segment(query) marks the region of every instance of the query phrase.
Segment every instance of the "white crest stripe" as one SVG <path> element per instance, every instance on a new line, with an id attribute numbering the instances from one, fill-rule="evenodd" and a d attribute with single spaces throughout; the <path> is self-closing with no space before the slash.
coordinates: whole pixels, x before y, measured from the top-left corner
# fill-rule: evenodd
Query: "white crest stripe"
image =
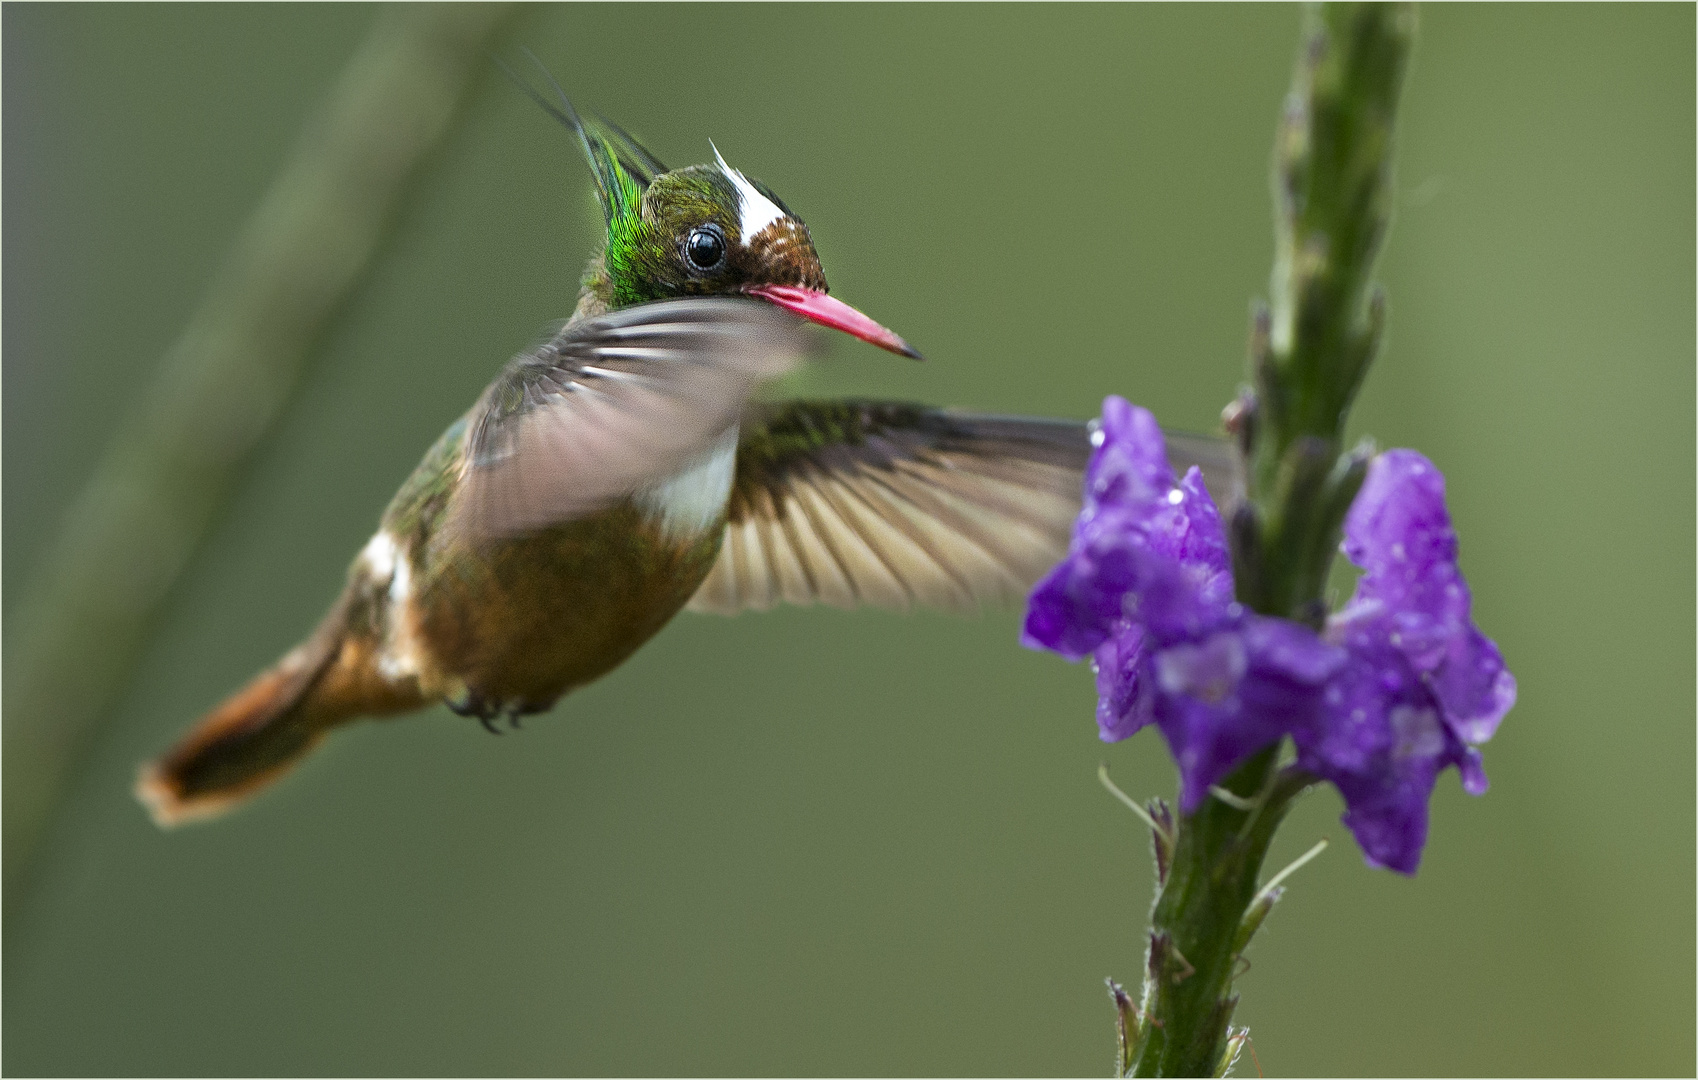
<path id="1" fill-rule="evenodd" d="M 737 192 L 739 199 L 739 224 L 740 240 L 745 246 L 766 227 L 787 215 L 770 199 L 759 191 L 740 171 L 730 166 L 710 140 L 718 166 Z"/>

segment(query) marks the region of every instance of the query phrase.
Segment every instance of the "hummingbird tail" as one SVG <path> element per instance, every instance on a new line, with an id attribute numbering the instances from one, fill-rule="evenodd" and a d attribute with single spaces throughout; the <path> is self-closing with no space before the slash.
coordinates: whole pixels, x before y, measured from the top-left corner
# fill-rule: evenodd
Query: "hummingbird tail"
<path id="1" fill-rule="evenodd" d="M 134 792 L 158 825 L 165 828 L 219 816 L 276 781 L 317 745 L 328 730 L 363 715 L 394 713 L 424 704 L 415 688 L 397 686 L 378 676 L 372 640 L 348 632 L 346 594 L 308 639 L 215 708 L 164 756 L 141 767 Z"/>

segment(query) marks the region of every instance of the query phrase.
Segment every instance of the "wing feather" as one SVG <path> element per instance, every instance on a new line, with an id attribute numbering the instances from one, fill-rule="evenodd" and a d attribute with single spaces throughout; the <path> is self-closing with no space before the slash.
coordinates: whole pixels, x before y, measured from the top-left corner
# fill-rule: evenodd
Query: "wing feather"
<path id="1" fill-rule="evenodd" d="M 505 535 L 533 530 L 594 512 L 681 469 L 737 422 L 752 390 L 763 380 L 786 372 L 811 349 L 802 321 L 770 304 L 742 299 L 701 298 L 640 305 L 566 325 L 551 340 L 513 360 L 473 408 L 454 521 L 463 529 L 481 535 Z"/>
<path id="2" fill-rule="evenodd" d="M 809 549 L 798 534 L 795 516 L 781 512 L 768 492 L 767 503 L 769 540 L 768 547 L 778 586 L 779 597 L 783 602 L 793 604 L 809 604 L 818 591 L 807 564 L 804 560 Z"/>
<path id="3" fill-rule="evenodd" d="M 823 474 L 815 478 L 813 488 L 829 511 L 828 526 L 832 531 L 833 546 L 843 564 L 848 580 L 859 601 L 876 606 L 905 610 L 910 606 L 911 592 L 857 513 L 853 495 L 841 477 L 833 474 Z"/>
<path id="4" fill-rule="evenodd" d="M 832 534 L 825 526 L 820 507 L 820 497 L 808 477 L 802 476 L 784 498 L 783 507 L 792 530 L 786 534 L 795 539 L 798 559 L 808 570 L 808 579 L 812 589 L 809 602 L 815 599 L 830 606 L 848 608 L 854 607 L 858 598 L 847 567 L 832 541 Z"/>
<path id="5" fill-rule="evenodd" d="M 917 605 L 960 613 L 1018 601 L 1065 552 L 1081 500 L 1082 471 L 1091 451 L 1089 429 L 1082 423 L 955 412 L 889 402 L 789 402 L 745 415 L 722 554 L 692 601 L 691 610 L 724 613 L 789 604 L 869 605 L 904 610 Z M 1177 470 L 1201 464 L 1206 481 L 1223 502 L 1233 490 L 1235 465 L 1228 444 L 1206 436 L 1169 436 L 1169 453 Z"/>

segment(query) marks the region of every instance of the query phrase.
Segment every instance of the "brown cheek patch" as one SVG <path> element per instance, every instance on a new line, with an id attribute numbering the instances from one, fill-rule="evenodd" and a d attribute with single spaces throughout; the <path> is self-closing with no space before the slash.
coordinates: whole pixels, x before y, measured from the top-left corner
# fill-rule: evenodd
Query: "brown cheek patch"
<path id="1" fill-rule="evenodd" d="M 739 253 L 746 266 L 747 280 L 758 283 L 789 285 L 823 292 L 827 290 L 822 268 L 805 225 L 792 218 L 785 218 L 770 224 L 749 241 Z"/>

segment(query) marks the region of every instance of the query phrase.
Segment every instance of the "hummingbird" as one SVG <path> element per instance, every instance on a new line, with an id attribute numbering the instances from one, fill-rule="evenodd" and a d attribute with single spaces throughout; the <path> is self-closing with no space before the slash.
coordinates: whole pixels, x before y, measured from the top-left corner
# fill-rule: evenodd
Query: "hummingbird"
<path id="1" fill-rule="evenodd" d="M 758 389 L 816 351 L 806 324 L 821 324 L 909 358 L 921 356 L 899 336 L 831 295 L 807 227 L 771 189 L 724 161 L 670 170 L 612 120 L 582 117 L 556 84 L 558 104 L 519 84 L 574 137 L 587 158 L 605 223 L 605 240 L 586 268 L 574 313 L 545 342 L 511 360 L 471 407 L 430 448 L 382 514 L 377 531 L 351 562 L 340 596 L 305 641 L 212 710 L 162 757 L 141 767 L 135 793 L 161 827 L 217 816 L 275 782 L 340 724 L 416 711 L 438 702 L 496 732 L 616 668 L 682 610 L 724 614 L 788 604 L 968 611 L 1018 600 L 1066 551 L 1093 436 L 1084 422 L 994 415 L 885 400 L 759 400 Z M 1231 465 L 1222 441 L 1177 436 L 1168 447 L 1176 462 L 1206 463 L 1215 486 Z"/>

